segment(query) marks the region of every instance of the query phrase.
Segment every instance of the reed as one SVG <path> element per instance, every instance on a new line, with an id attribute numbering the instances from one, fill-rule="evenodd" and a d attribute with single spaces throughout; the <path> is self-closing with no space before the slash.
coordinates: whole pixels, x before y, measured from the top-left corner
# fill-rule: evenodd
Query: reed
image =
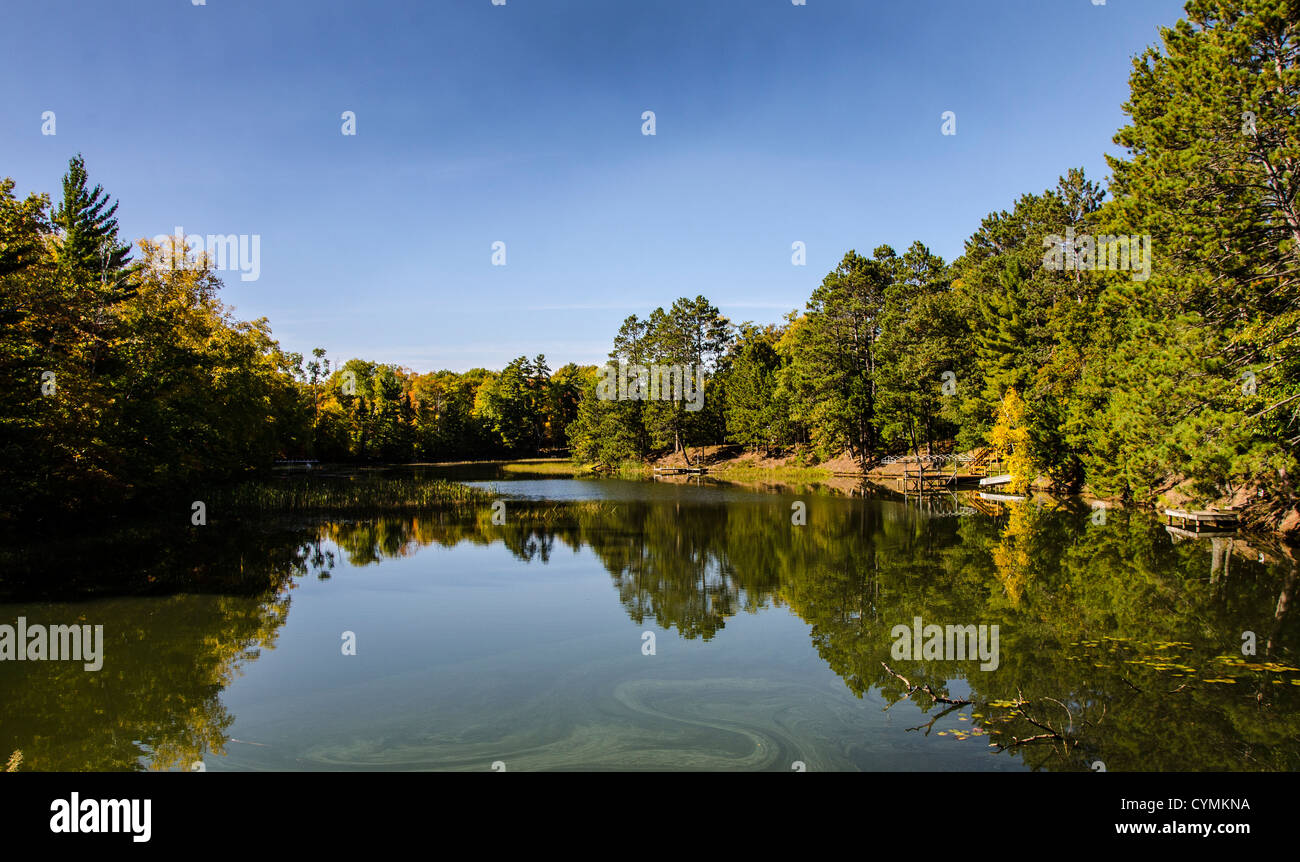
<path id="1" fill-rule="evenodd" d="M 822 482 L 832 479 L 834 475 L 830 470 L 819 467 L 797 467 L 783 466 L 772 468 L 766 468 L 743 464 L 739 464 L 732 466 L 709 466 L 708 476 L 736 482 L 772 480 L 794 483 L 811 483 Z"/>
<path id="2" fill-rule="evenodd" d="M 537 475 L 571 477 L 592 472 L 590 467 L 580 466 L 569 460 L 551 459 L 525 460 L 502 463 L 501 468 L 504 473 L 520 475 Z"/>
<path id="3" fill-rule="evenodd" d="M 653 468 L 650 464 L 636 460 L 625 460 L 613 471 L 613 475 L 618 478 L 627 479 L 638 479 L 653 475 Z"/>
<path id="4" fill-rule="evenodd" d="M 281 480 L 245 482 L 214 495 L 218 508 L 234 512 L 257 513 L 269 516 L 280 514 L 343 514 L 366 515 L 400 512 L 443 511 L 475 518 L 488 526 L 493 513 L 492 503 L 505 500 L 508 523 L 523 521 L 548 523 L 581 517 L 599 517 L 613 514 L 616 510 L 612 504 L 592 500 L 560 501 L 512 499 L 497 488 L 476 488 L 443 479 L 426 480 L 379 475 L 358 476 L 295 477 Z"/>
<path id="5" fill-rule="evenodd" d="M 217 502 L 227 509 L 249 512 L 280 512 L 287 513 L 316 512 L 446 510 L 490 504 L 498 496 L 484 490 L 441 479 L 421 480 L 405 477 L 365 476 L 326 477 L 289 477 L 276 481 L 253 481 L 234 486 L 216 494 Z"/>
<path id="6" fill-rule="evenodd" d="M 588 500 L 565 501 L 509 500 L 506 502 L 507 524 L 518 523 L 534 524 L 539 523 L 551 524 L 563 521 L 577 521 L 584 518 L 606 518 L 614 516 L 618 511 L 618 506 L 608 502 Z M 486 515 L 479 520 L 487 521 Z"/>

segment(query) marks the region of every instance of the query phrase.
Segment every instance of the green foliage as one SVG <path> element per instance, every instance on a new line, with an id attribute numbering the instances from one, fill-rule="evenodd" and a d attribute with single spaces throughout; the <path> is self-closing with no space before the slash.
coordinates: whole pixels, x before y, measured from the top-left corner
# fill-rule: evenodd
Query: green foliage
<path id="1" fill-rule="evenodd" d="M 883 440 L 886 448 L 896 448 L 901 444 L 918 453 L 923 441 L 928 451 L 936 442 L 953 437 L 959 392 L 972 381 L 974 366 L 968 348 L 970 329 L 958 296 L 953 292 L 949 267 L 918 241 L 900 259 L 889 249 L 881 258 L 892 269 L 891 281 L 885 292 L 878 349 L 877 387 Z"/>
<path id="2" fill-rule="evenodd" d="M 153 495 L 204 479 L 227 477 L 266 464 L 301 440 L 310 426 L 289 371 L 294 363 L 271 338 L 267 321 L 235 322 L 215 296 L 220 284 L 206 261 L 186 258 L 181 247 L 170 262 L 150 243 L 141 241 L 144 263 L 130 263 L 127 247 L 117 241 L 116 207 L 97 185 L 90 189 L 83 161 L 73 158 L 63 184 L 64 198 L 50 215 L 44 197 L 14 198 L 12 180 L 0 184 L 0 269 L 5 327 L 0 342 L 0 368 L 11 382 L 0 406 L 4 441 L 0 463 L 0 515 L 14 517 Z"/>
<path id="3" fill-rule="evenodd" d="M 597 374 L 587 380 L 573 423 L 567 431 L 574 458 L 612 471 L 629 459 L 643 458 L 655 451 L 681 452 L 689 464 L 689 446 L 721 442 L 726 428 L 724 381 L 728 372 L 727 355 L 734 341 L 733 327 L 703 295 L 693 299 L 679 298 L 668 311 L 657 307 L 644 322 L 634 314 L 626 318 L 614 340 L 607 370 L 668 365 L 689 372 L 695 381 L 703 374 L 707 379 L 700 409 L 688 409 L 685 383 L 680 386 L 678 398 L 662 398 L 663 391 L 643 392 L 635 385 L 628 387 L 627 397 L 619 397 L 616 391 L 602 398 Z"/>
<path id="4" fill-rule="evenodd" d="M 531 364 L 523 355 L 514 360 L 499 374 L 484 383 L 478 390 L 474 411 L 500 442 L 506 452 L 539 452 L 547 440 L 546 416 L 555 398 L 550 391 L 550 371 L 544 356 L 538 355 Z"/>
<path id="5" fill-rule="evenodd" d="M 876 347 L 890 274 L 887 259 L 893 252 L 882 248 L 871 261 L 851 251 L 812 294 L 807 304 L 806 323 L 797 330 L 792 352 L 792 388 L 801 403 L 801 416 L 812 431 L 812 443 L 826 457 L 846 450 L 864 462 L 881 441 L 877 412 Z"/>
<path id="6" fill-rule="evenodd" d="M 1300 220 L 1294 207 L 1300 139 L 1300 120 L 1293 109 L 1300 95 L 1295 46 L 1300 19 L 1294 4 L 1283 0 L 1194 0 L 1187 5 L 1187 19 L 1161 31 L 1163 45 L 1135 59 L 1127 112 L 1132 121 L 1115 136 L 1128 156 L 1111 159 L 1115 199 L 1106 216 L 1125 232 L 1152 234 L 1156 244 L 1151 278 L 1138 297 L 1113 284 L 1109 306 L 1116 334 L 1090 377 L 1093 404 L 1103 404 L 1096 421 L 1076 420 L 1075 437 L 1091 435 L 1097 447 L 1089 477 L 1117 492 L 1146 497 L 1172 477 L 1192 476 L 1204 498 L 1229 493 L 1256 476 L 1291 498 L 1300 416 Z"/>
<path id="7" fill-rule="evenodd" d="M 768 454 L 791 441 L 791 430 L 788 418 L 789 408 L 777 386 L 777 375 L 785 363 L 776 346 L 780 333 L 775 326 L 761 329 L 745 324 L 734 349 L 726 378 L 725 401 L 727 439 L 752 450 Z"/>
<path id="8" fill-rule="evenodd" d="M 106 195 L 100 185 L 90 188 L 83 158 L 79 155 L 70 160 L 68 172 L 63 179 L 63 199 L 53 212 L 50 221 L 59 232 L 52 248 L 55 260 L 62 276 L 72 283 L 68 286 L 97 292 L 101 300 L 112 301 L 130 293 L 129 278 L 134 269 L 130 265 L 130 246 L 118 243 L 116 212 L 119 205 Z"/>

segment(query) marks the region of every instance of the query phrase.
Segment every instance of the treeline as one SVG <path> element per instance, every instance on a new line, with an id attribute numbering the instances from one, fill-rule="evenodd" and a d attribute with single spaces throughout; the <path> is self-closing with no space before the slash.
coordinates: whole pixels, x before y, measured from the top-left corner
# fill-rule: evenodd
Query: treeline
<path id="1" fill-rule="evenodd" d="M 608 467 L 668 451 L 681 451 L 689 463 L 692 446 L 732 443 L 766 454 L 798 452 L 811 462 L 832 458 L 846 451 L 865 463 L 885 452 L 924 447 L 951 436 L 960 417 L 945 401 L 943 370 L 970 374 L 969 363 L 960 362 L 969 330 L 947 265 L 918 242 L 902 255 L 883 245 L 868 260 L 852 251 L 813 293 L 803 314 L 792 313 L 782 326 L 733 325 L 705 297 L 681 298 L 667 311 L 655 309 L 645 321 L 634 315 L 624 320 L 609 360 L 628 381 L 614 398 L 599 391 L 600 375 L 587 389 L 569 434 L 575 457 Z M 650 365 L 706 370 L 708 379 L 702 404 L 697 410 L 648 381 Z"/>
<path id="2" fill-rule="evenodd" d="M 1103 495 L 1145 500 L 1176 483 L 1203 499 L 1238 496 L 1254 486 L 1280 510 L 1294 501 L 1300 402 L 1300 74 L 1297 66 L 1298 7 L 1289 0 L 1191 0 L 1186 19 L 1160 33 L 1164 44 L 1134 59 L 1127 125 L 1114 137 L 1126 154 L 1107 158 L 1113 173 L 1107 190 L 1071 169 L 1055 188 L 1018 198 L 1011 210 L 990 214 L 968 240 L 961 258 L 946 264 L 917 242 L 902 254 L 880 246 L 868 258 L 851 251 L 782 327 L 731 327 L 701 298 L 623 325 L 610 358 L 633 364 L 700 360 L 713 371 L 704 409 L 693 416 L 653 402 L 584 399 L 570 437 L 579 456 L 607 464 L 664 450 L 671 436 L 686 445 L 732 441 L 760 451 L 797 451 L 819 460 L 846 450 L 862 461 L 952 438 L 962 450 L 992 444 L 1009 456 L 1019 486 L 1042 474 L 1064 489 L 1088 485 Z"/>
<path id="3" fill-rule="evenodd" d="M 118 236 L 115 201 L 89 179 L 81 156 L 71 159 L 57 207 L 45 195 L 15 196 L 13 179 L 0 181 L 0 369 L 7 384 L 0 388 L 0 520 L 18 521 L 56 510 L 81 511 L 188 489 L 270 467 L 276 459 L 312 458 L 335 461 L 402 461 L 526 455 L 566 445 L 566 428 L 576 415 L 583 372 L 572 364 L 552 372 L 544 356 L 518 358 L 503 369 L 417 374 L 398 367 L 355 359 L 333 366 L 322 348 L 307 358 L 280 348 L 266 319 L 238 322 L 216 296 L 221 283 L 208 258 L 191 256 L 181 241 L 162 248 L 142 239 L 138 261 Z"/>
<path id="4" fill-rule="evenodd" d="M 151 492 L 185 484 L 198 476 L 237 470 L 269 459 L 298 433 L 290 357 L 271 339 L 266 321 L 235 322 L 215 297 L 220 283 L 208 268 L 162 268 L 131 260 L 129 244 L 119 243 L 114 204 L 98 185 L 91 188 L 82 158 L 76 157 L 64 178 L 62 201 L 54 209 L 44 194 L 17 199 L 12 179 L 0 182 L 0 366 L 7 384 L 0 388 L 0 513 L 30 514 L 51 506 L 119 503 L 125 491 Z"/>
<path id="5" fill-rule="evenodd" d="M 544 355 L 516 358 L 500 372 L 477 368 L 463 373 L 444 371 L 420 374 L 395 366 L 351 358 L 332 370 L 322 348 L 294 375 L 305 388 L 311 412 L 308 454 L 325 461 L 400 461 L 525 456 L 566 447 L 568 425 L 575 419 L 586 370 L 571 363 L 552 372 Z"/>
<path id="6" fill-rule="evenodd" d="M 1103 317 L 1099 305 L 1107 286 L 1122 291 L 1129 276 L 1044 267 L 1044 237 L 1101 229 L 1104 191 L 1073 169 L 1052 190 L 1019 198 L 1013 211 L 988 215 L 958 260 L 949 264 L 918 241 L 901 254 L 887 245 L 876 248 L 868 258 L 851 250 L 811 294 L 803 311 L 790 313 L 781 325 L 732 324 L 704 297 L 678 300 L 668 311 L 657 309 L 646 319 L 627 317 L 615 339 L 609 361 L 631 380 L 618 397 L 601 396 L 594 382 L 587 390 L 569 435 L 577 458 L 609 466 L 678 449 L 690 460 L 690 446 L 732 443 L 765 455 L 795 453 L 812 464 L 847 453 L 867 467 L 885 454 L 928 452 L 941 443 L 973 448 L 1027 438 L 1034 465 L 1050 471 L 1064 485 L 1077 484 L 1084 472 L 1087 445 L 1071 446 L 1065 439 L 1067 422 L 1095 419 L 1092 413 L 1068 416 L 1085 363 Z M 637 384 L 638 366 L 704 366 L 709 378 L 702 408 L 692 413 L 682 400 L 663 400 L 661 388 Z"/>

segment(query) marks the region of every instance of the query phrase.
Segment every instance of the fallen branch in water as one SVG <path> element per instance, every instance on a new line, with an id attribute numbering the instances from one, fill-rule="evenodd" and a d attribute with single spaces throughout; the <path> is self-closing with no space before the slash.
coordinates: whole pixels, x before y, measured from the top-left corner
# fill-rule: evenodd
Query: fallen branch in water
<path id="1" fill-rule="evenodd" d="M 1048 741 L 1053 742 L 1060 741 L 1068 747 L 1073 747 L 1079 744 L 1079 740 L 1070 738 L 1052 726 L 1045 720 L 1040 722 L 1028 714 L 1024 708 L 1029 703 L 1018 690 L 1016 704 L 1012 709 L 1012 714 L 1018 716 L 1030 724 L 1047 732 L 1021 739 L 1011 735 L 1012 743 L 995 743 L 1001 751 L 1031 743 Z M 1070 722 L 1070 729 L 1073 729 L 1074 716 L 1070 709 L 1057 699 L 1045 697 L 1041 699 L 1060 705 L 1066 713 Z"/>
<path id="2" fill-rule="evenodd" d="M 907 694 L 908 698 L 914 693 L 920 691 L 929 695 L 934 702 L 947 704 L 955 706 L 961 706 L 973 704 L 972 700 L 950 698 L 935 693 L 929 684 L 919 685 L 914 685 L 905 677 L 895 671 L 882 661 L 882 666 L 886 671 L 904 684 L 908 689 Z"/>
<path id="3" fill-rule="evenodd" d="M 1031 702 L 1025 699 L 1019 691 L 1011 709 L 1012 715 L 1018 716 L 1031 725 L 1046 732 L 1023 738 L 1011 737 L 1011 743 L 993 743 L 1001 751 L 1027 744 L 1041 742 L 1062 742 L 1068 747 L 1079 746 L 1079 740 L 1071 738 L 1051 725 L 1046 720 L 1040 721 L 1029 715 L 1024 709 Z M 974 704 L 973 700 L 951 698 L 935 693 L 929 684 L 916 685 L 882 661 L 881 665 L 892 676 L 899 680 L 907 688 L 906 697 L 910 698 L 914 693 L 921 692 L 930 696 L 933 702 L 947 704 L 952 707 L 938 715 L 928 724 L 908 729 L 915 730 L 924 728 L 928 734 L 935 721 L 959 707 Z M 1066 713 L 1070 722 L 1070 730 L 1073 729 L 1074 715 L 1066 705 L 1055 699 L 1044 697 L 1043 701 L 1049 701 L 1061 707 Z"/>
<path id="4" fill-rule="evenodd" d="M 924 729 L 926 737 L 928 736 L 934 725 L 938 720 L 946 716 L 952 712 L 961 709 L 965 704 L 955 704 L 936 714 L 927 724 L 921 725 L 915 727 L 907 728 L 908 732 Z"/>

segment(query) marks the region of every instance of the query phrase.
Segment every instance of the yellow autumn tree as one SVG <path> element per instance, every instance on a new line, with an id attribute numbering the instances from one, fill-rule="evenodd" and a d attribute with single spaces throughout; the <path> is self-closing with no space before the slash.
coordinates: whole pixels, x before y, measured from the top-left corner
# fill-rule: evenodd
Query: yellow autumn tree
<path id="1" fill-rule="evenodd" d="M 989 443 L 998 453 L 1006 465 L 1011 478 L 1009 489 L 1012 493 L 1025 493 L 1038 474 L 1030 449 L 1029 431 L 1026 420 L 1027 409 L 1025 403 L 1014 388 L 1008 388 L 999 406 L 997 421 L 988 436 Z"/>
<path id="2" fill-rule="evenodd" d="M 1029 578 L 1032 561 L 1031 539 L 1033 535 L 1033 526 L 1030 514 L 1030 503 L 1012 503 L 1008 523 L 1001 535 L 999 544 L 992 549 L 992 558 L 998 578 L 1003 586 L 1012 607 L 1018 606 Z"/>

